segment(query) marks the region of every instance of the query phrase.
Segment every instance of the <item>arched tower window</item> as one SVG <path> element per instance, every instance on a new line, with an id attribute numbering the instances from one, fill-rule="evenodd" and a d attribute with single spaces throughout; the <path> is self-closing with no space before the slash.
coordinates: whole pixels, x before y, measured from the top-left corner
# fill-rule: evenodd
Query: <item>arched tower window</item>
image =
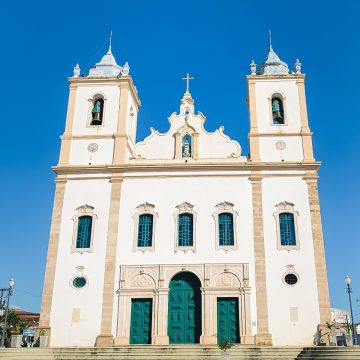
<path id="1" fill-rule="evenodd" d="M 192 155 L 192 136 L 187 133 L 183 136 L 182 141 L 182 157 L 191 157 Z"/>
<path id="2" fill-rule="evenodd" d="M 91 125 L 102 125 L 103 117 L 104 103 L 104 99 L 102 98 L 96 98 L 93 103 L 93 107 L 91 112 L 92 114 L 92 118 Z"/>
<path id="3" fill-rule="evenodd" d="M 273 96 L 271 100 L 272 118 L 272 122 L 274 125 L 285 124 L 284 113 L 283 99 L 279 96 Z"/>

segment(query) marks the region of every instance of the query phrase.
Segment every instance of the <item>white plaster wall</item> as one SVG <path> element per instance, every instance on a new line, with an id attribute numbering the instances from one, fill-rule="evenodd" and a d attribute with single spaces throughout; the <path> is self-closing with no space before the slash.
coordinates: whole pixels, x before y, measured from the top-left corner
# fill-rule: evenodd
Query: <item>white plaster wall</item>
<path id="1" fill-rule="evenodd" d="M 255 85 L 256 103 L 257 124 L 259 132 L 283 133 L 292 132 L 300 132 L 301 128 L 300 106 L 299 101 L 298 88 L 296 84 L 296 79 L 278 79 L 276 80 L 258 80 Z M 281 93 L 285 98 L 285 111 L 286 125 L 272 125 L 271 108 L 269 104 L 269 98 L 275 93 Z"/>
<path id="2" fill-rule="evenodd" d="M 100 329 L 103 289 L 103 282 L 109 209 L 111 186 L 108 179 L 99 179 L 97 180 L 71 180 L 66 184 L 59 241 L 51 316 L 50 320 L 51 332 L 51 346 L 93 346 L 97 335 L 100 333 Z M 95 207 L 94 212 L 98 217 L 94 224 L 93 253 L 71 253 L 71 249 L 73 234 L 73 222 L 72 218 L 76 212 L 75 208 L 85 204 Z M 84 289 L 75 289 L 71 286 L 73 277 L 77 274 L 76 266 L 84 266 L 84 274 L 88 279 L 88 283 Z M 71 323 L 73 308 L 80 308 L 80 322 L 75 324 Z"/>
<path id="3" fill-rule="evenodd" d="M 125 179 L 122 185 L 118 242 L 116 282 L 119 282 L 119 265 L 161 264 L 192 264 L 215 263 L 250 263 L 251 308 L 252 320 L 256 322 L 253 239 L 252 204 L 252 188 L 248 176 L 227 177 L 226 175 L 213 177 L 198 177 L 189 173 L 179 177 L 137 178 Z M 238 250 L 234 251 L 215 250 L 215 222 L 212 215 L 216 210 L 214 206 L 223 201 L 231 202 L 238 213 L 236 223 Z M 136 207 L 145 202 L 153 204 L 158 215 L 154 240 L 155 244 L 155 252 L 133 252 L 134 234 L 134 221 L 133 216 L 136 211 Z M 174 252 L 175 238 L 175 221 L 174 214 L 177 206 L 185 201 L 192 203 L 197 214 L 196 223 L 196 252 Z M 114 305 L 114 319 L 117 319 L 117 298 Z"/>
<path id="4" fill-rule="evenodd" d="M 93 85 L 87 83 L 78 87 L 76 95 L 76 99 L 74 111 L 73 135 L 93 135 L 114 134 L 117 130 L 119 105 L 120 91 L 119 85 L 115 83 L 101 84 L 94 83 Z M 103 126 L 90 126 L 90 121 L 91 115 L 89 112 L 89 99 L 93 99 L 96 94 L 102 94 L 106 100 L 105 101 L 103 117 Z"/>
<path id="5" fill-rule="evenodd" d="M 262 161 L 302 161 L 304 157 L 303 154 L 303 149 L 302 138 L 299 136 L 283 136 L 279 137 L 275 136 L 269 137 L 260 137 L 259 140 L 260 156 Z M 285 149 L 279 151 L 276 147 L 276 143 L 279 141 L 283 141 L 286 145 Z"/>
<path id="6" fill-rule="evenodd" d="M 312 345 L 313 338 L 320 320 L 312 236 L 307 187 L 306 182 L 300 177 L 273 177 L 263 179 L 263 207 L 266 261 L 266 272 L 268 297 L 269 329 L 273 336 L 274 345 Z M 300 250 L 296 251 L 277 250 L 276 222 L 273 214 L 277 204 L 286 201 L 295 204 L 294 209 L 299 212 L 298 223 L 298 233 L 300 245 Z M 287 270 L 286 265 L 294 265 L 294 269 L 299 275 L 299 281 L 296 286 L 290 287 L 284 283 L 282 279 Z M 289 307 L 298 307 L 298 322 L 290 322 L 290 312 Z"/>
<path id="7" fill-rule="evenodd" d="M 72 165 L 88 165 L 90 162 L 92 165 L 103 164 L 111 164 L 113 160 L 114 139 L 80 139 L 78 140 L 72 140 L 71 145 L 70 159 L 69 162 Z M 98 146 L 98 150 L 95 152 L 88 152 L 88 145 L 95 142 Z"/>

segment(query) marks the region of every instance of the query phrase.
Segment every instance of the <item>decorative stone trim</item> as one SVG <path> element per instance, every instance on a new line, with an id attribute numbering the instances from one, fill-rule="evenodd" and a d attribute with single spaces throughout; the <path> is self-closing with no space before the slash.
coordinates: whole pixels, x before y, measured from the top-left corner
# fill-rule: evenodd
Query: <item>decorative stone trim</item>
<path id="1" fill-rule="evenodd" d="M 298 273 L 294 271 L 294 265 L 288 264 L 290 265 L 286 265 L 287 270 L 283 275 L 282 280 L 285 285 L 291 287 L 297 286 L 300 280 L 300 277 Z M 297 282 L 294 284 L 288 284 L 285 280 L 286 275 L 290 275 L 288 274 L 292 274 L 296 276 L 297 278 Z"/>
<path id="2" fill-rule="evenodd" d="M 129 345 L 131 315 L 131 300 L 138 298 L 153 298 L 152 344 L 169 345 L 168 330 L 168 312 L 169 286 L 172 278 L 182 272 L 191 272 L 198 278 L 201 284 L 201 296 L 202 334 L 199 342 L 204 345 L 214 345 L 218 342 L 216 337 L 217 327 L 216 307 L 218 297 L 237 297 L 239 302 L 239 312 L 240 338 L 242 343 L 254 344 L 254 338 L 252 334 L 250 301 L 251 291 L 249 284 L 249 264 L 245 263 L 219 264 L 205 264 L 204 263 L 183 265 L 179 264 L 165 265 L 154 264 L 142 265 L 129 265 L 120 267 L 120 278 L 119 289 L 115 292 L 118 296 L 117 329 L 114 345 Z"/>
<path id="3" fill-rule="evenodd" d="M 288 251 L 293 250 L 299 250 L 300 248 L 300 243 L 298 233 L 298 224 L 297 226 L 299 213 L 295 210 L 294 209 L 294 204 L 289 202 L 283 201 L 285 202 L 280 203 L 276 205 L 276 210 L 273 214 L 274 217 L 276 222 L 277 234 L 277 248 L 278 250 L 282 250 L 284 249 Z M 279 215 L 282 213 L 289 213 L 293 214 L 294 218 L 295 237 L 296 241 L 296 245 L 282 245 L 281 242 L 280 228 L 280 224 Z"/>
<path id="4" fill-rule="evenodd" d="M 94 234 L 95 220 L 97 219 L 97 215 L 93 213 L 94 209 L 95 208 L 89 205 L 85 204 L 76 208 L 77 213 L 72 218 L 74 222 L 73 233 L 71 252 L 77 252 L 81 253 L 88 252 L 93 252 L 93 240 Z M 76 245 L 77 239 L 78 225 L 79 217 L 81 217 L 82 216 L 88 216 L 92 217 L 92 226 L 91 230 L 90 247 L 88 248 L 77 248 Z"/>
<path id="5" fill-rule="evenodd" d="M 134 230 L 133 251 L 143 251 L 141 252 L 150 251 L 154 251 L 155 249 L 155 233 L 156 221 L 158 217 L 158 214 L 154 211 L 155 205 L 145 202 L 145 203 L 138 206 L 137 207 L 137 212 L 133 216 L 135 229 Z M 138 244 L 139 217 L 142 215 L 145 214 L 150 214 L 153 216 L 152 231 L 152 246 L 146 247 L 139 247 Z"/>
<path id="6" fill-rule="evenodd" d="M 284 94 L 280 92 L 273 92 L 268 98 L 269 104 L 270 124 L 272 126 L 286 126 L 288 125 L 287 112 L 286 102 L 286 98 Z M 273 123 L 272 106 L 272 99 L 275 97 L 277 97 L 281 99 L 282 101 L 284 117 L 284 123 L 282 124 L 275 124 Z"/>
<path id="7" fill-rule="evenodd" d="M 177 210 L 174 214 L 175 222 L 175 232 L 174 236 L 175 240 L 174 248 L 175 252 L 181 251 L 185 252 L 190 250 L 194 252 L 196 251 L 196 219 L 197 213 L 193 210 L 194 206 L 187 202 L 183 202 L 183 203 L 177 206 L 176 205 Z M 188 213 L 192 214 L 193 218 L 193 245 L 191 246 L 179 246 L 178 243 L 179 240 L 178 237 L 179 215 L 184 213 Z"/>
<path id="8" fill-rule="evenodd" d="M 215 231 L 216 235 L 215 242 L 215 249 L 218 250 L 223 250 L 227 252 L 229 250 L 237 250 L 238 248 L 237 239 L 236 222 L 238 215 L 238 214 L 234 209 L 234 204 L 224 201 L 224 202 L 217 204 L 216 207 L 217 208 L 213 215 L 215 222 Z M 220 245 L 219 226 L 219 215 L 223 213 L 231 213 L 233 217 L 233 228 L 234 244 L 232 245 Z"/>
<path id="9" fill-rule="evenodd" d="M 106 109 L 106 105 L 107 99 L 104 94 L 100 93 L 96 93 L 93 97 L 88 99 L 88 103 L 87 120 L 86 127 L 89 128 L 99 128 L 104 127 L 105 113 Z M 101 125 L 93 125 L 91 124 L 92 120 L 92 110 L 96 101 L 98 100 L 101 99 L 104 101 L 103 106 L 102 122 Z"/>

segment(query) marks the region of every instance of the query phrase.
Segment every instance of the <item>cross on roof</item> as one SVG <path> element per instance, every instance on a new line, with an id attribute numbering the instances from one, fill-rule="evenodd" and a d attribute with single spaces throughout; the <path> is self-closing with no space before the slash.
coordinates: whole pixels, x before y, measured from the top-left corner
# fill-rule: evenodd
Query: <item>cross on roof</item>
<path id="1" fill-rule="evenodd" d="M 186 80 L 186 92 L 189 92 L 189 81 L 194 79 L 194 77 L 190 77 L 189 73 L 188 72 L 187 76 L 182 78 L 184 80 Z"/>

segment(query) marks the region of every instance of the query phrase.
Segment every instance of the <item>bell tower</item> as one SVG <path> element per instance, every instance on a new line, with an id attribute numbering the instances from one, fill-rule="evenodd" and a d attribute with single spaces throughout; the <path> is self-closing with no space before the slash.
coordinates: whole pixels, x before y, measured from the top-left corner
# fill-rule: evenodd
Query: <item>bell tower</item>
<path id="1" fill-rule="evenodd" d="M 250 131 L 248 135 L 250 144 L 250 160 L 254 162 L 314 162 L 312 143 L 312 134 L 309 128 L 307 112 L 304 81 L 306 75 L 301 73 L 301 64 L 297 58 L 295 65 L 295 72 L 290 72 L 287 64 L 280 60 L 270 44 L 268 54 L 264 62 L 258 70 L 254 61 L 250 64 L 251 74 L 247 76 L 247 100 L 250 117 Z"/>
<path id="2" fill-rule="evenodd" d="M 127 62 L 122 66 L 118 65 L 112 52 L 111 43 L 109 49 L 99 62 L 90 69 L 87 75 L 81 75 L 78 63 L 74 69 L 74 75 L 68 79 L 70 83 L 70 88 L 65 130 L 61 138 L 61 148 L 58 166 L 79 165 L 113 165 L 125 163 L 133 156 L 133 147 L 136 141 L 137 115 L 141 104 L 134 84 L 129 72 L 130 68 Z"/>

